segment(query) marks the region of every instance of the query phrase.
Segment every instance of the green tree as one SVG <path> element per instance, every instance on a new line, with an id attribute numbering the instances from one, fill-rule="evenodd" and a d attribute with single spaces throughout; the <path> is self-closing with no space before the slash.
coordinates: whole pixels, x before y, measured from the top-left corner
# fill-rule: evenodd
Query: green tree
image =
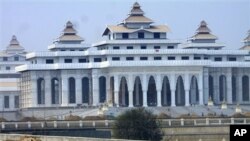
<path id="1" fill-rule="evenodd" d="M 147 140 L 158 141 L 162 139 L 162 133 L 159 127 L 159 121 L 156 120 L 156 116 L 150 111 L 143 108 L 137 108 L 135 109 L 127 110 L 116 118 L 116 120 L 114 124 L 113 132 L 113 136 L 116 138 L 125 139 Z"/>

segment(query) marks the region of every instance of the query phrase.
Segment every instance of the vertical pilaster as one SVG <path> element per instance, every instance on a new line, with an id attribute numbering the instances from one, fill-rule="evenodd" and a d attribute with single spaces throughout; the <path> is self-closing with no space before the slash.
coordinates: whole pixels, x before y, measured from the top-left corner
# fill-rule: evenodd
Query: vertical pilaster
<path id="1" fill-rule="evenodd" d="M 51 92 L 51 77 L 50 76 L 46 76 L 45 79 L 45 106 L 47 107 L 51 107 L 52 102 L 52 98 L 51 100 L 52 97 Z"/>
<path id="2" fill-rule="evenodd" d="M 118 81 L 118 75 L 114 75 L 114 103 L 118 108 L 119 106 L 119 81 L 118 83 L 119 79 Z"/>
<path id="3" fill-rule="evenodd" d="M 92 74 L 92 91 L 93 101 L 92 105 L 95 106 L 97 106 L 99 103 L 99 80 L 98 75 L 94 74 Z"/>
<path id="4" fill-rule="evenodd" d="M 176 106 L 175 99 L 175 94 L 176 88 L 175 87 L 176 83 L 175 78 L 175 74 L 173 73 L 171 73 L 170 78 L 170 82 L 171 96 L 171 106 L 174 107 Z"/>
<path id="5" fill-rule="evenodd" d="M 237 83 L 236 81 L 237 96 L 237 103 L 241 104 L 242 102 L 242 75 L 240 71 L 239 73 L 241 74 L 238 74 L 236 79 Z"/>
<path id="6" fill-rule="evenodd" d="M 147 107 L 148 106 L 147 101 L 147 79 L 146 74 L 143 75 L 142 84 L 143 98 L 143 107 Z"/>
<path id="7" fill-rule="evenodd" d="M 68 106 L 68 101 L 69 103 L 68 96 L 68 77 L 66 76 L 62 76 L 62 82 L 61 80 L 62 85 L 61 83 L 62 87 L 62 104 L 60 105 L 64 106 Z"/>
<path id="8" fill-rule="evenodd" d="M 226 83 L 227 87 L 227 91 L 226 95 L 227 101 L 228 104 L 232 104 L 232 76 L 231 69 L 232 68 L 228 69 L 226 76 L 226 79 L 227 83 L 226 81 L 227 85 Z"/>
<path id="9" fill-rule="evenodd" d="M 209 96 L 209 72 L 208 68 L 204 68 L 203 71 L 203 93 L 204 97 L 203 95 L 204 99 L 204 104 L 208 104 Z"/>
<path id="10" fill-rule="evenodd" d="M 158 74 L 156 76 L 156 83 L 157 97 L 157 107 L 162 107 L 161 100 L 161 76 L 162 75 Z"/>
<path id="11" fill-rule="evenodd" d="M 31 76 L 32 77 L 31 80 L 31 93 L 32 91 L 31 99 L 32 97 L 31 105 L 29 106 L 36 107 L 38 106 L 38 100 L 37 85 L 37 79 Z M 19 98 L 23 98 L 24 101 L 22 102 L 24 102 L 23 105 L 24 103 L 26 108 L 27 104 L 26 106 L 27 103 L 25 102 L 29 102 L 28 101 L 25 96 L 23 96 Z M 27 95 L 27 92 L 25 92 L 25 95 Z"/>
<path id="12" fill-rule="evenodd" d="M 201 72 L 199 75 L 199 82 L 198 80 L 199 88 L 199 103 L 200 105 L 204 105 L 203 92 L 203 75 Z"/>
<path id="13" fill-rule="evenodd" d="M 129 107 L 133 107 L 133 77 L 134 76 L 130 75 L 128 77 L 128 84 L 129 98 Z"/>
<path id="14" fill-rule="evenodd" d="M 76 81 L 75 85 L 76 83 L 76 104 L 81 104 L 82 102 L 82 89 L 81 84 L 82 86 L 82 80 L 80 76 L 77 76 L 75 80 Z"/>
<path id="15" fill-rule="evenodd" d="M 190 100 L 189 95 L 190 97 L 189 91 L 191 90 L 185 90 L 185 106 L 190 106 L 190 103 L 189 98 Z"/>
<path id="16" fill-rule="evenodd" d="M 213 98 L 214 96 L 214 102 L 217 104 L 221 103 L 219 101 L 219 77 L 218 73 L 215 73 L 213 77 L 213 81 L 214 81 L 213 85 L 214 89 Z"/>
<path id="17" fill-rule="evenodd" d="M 190 104 L 190 99 L 189 101 L 190 97 L 190 92 L 189 94 L 190 90 L 190 80 L 189 82 L 190 78 L 189 80 L 189 74 L 187 73 L 185 73 L 185 81 L 184 85 L 185 91 L 185 106 L 189 106 Z"/>
<path id="18" fill-rule="evenodd" d="M 108 104 L 111 100 L 110 86 L 110 78 L 108 75 L 106 78 L 106 103 Z"/>

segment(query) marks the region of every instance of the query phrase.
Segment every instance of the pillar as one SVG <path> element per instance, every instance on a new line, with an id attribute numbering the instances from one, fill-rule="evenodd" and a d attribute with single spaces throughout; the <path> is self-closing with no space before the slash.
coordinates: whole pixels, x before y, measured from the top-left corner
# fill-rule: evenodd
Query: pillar
<path id="1" fill-rule="evenodd" d="M 175 88 L 176 84 L 175 75 L 174 73 L 171 73 L 170 78 L 170 82 L 171 96 L 171 106 L 174 107 L 176 106 L 175 100 L 175 96 L 176 86 Z"/>
<path id="2" fill-rule="evenodd" d="M 62 82 L 61 80 L 62 90 L 62 104 L 60 105 L 64 106 L 68 106 L 68 101 L 69 103 L 68 98 L 68 77 L 64 76 L 62 76 Z"/>
<path id="3" fill-rule="evenodd" d="M 193 85 L 191 84 L 190 83 L 189 74 L 187 73 L 185 73 L 184 87 L 185 91 L 185 106 L 189 106 L 190 104 L 190 99 L 189 101 L 190 97 L 190 85 Z"/>
<path id="4" fill-rule="evenodd" d="M 159 74 L 157 74 L 156 79 L 156 84 L 157 98 L 157 107 L 162 107 L 161 98 L 161 75 Z"/>
<path id="5" fill-rule="evenodd" d="M 237 96 L 237 103 L 241 104 L 242 102 L 242 74 L 238 74 L 236 77 L 236 84 L 237 94 L 236 92 Z"/>
<path id="6" fill-rule="evenodd" d="M 98 75 L 94 74 L 92 74 L 92 91 L 93 101 L 92 105 L 95 106 L 97 106 L 99 103 L 99 80 Z"/>
<path id="7" fill-rule="evenodd" d="M 185 92 L 185 106 L 190 106 L 190 100 L 189 102 L 190 97 L 189 99 L 190 93 L 189 94 L 190 90 L 188 89 L 186 89 Z"/>
<path id="8" fill-rule="evenodd" d="M 209 96 L 209 72 L 208 68 L 204 68 L 203 71 L 203 90 L 204 104 L 208 104 Z"/>
<path id="9" fill-rule="evenodd" d="M 118 108 L 119 106 L 119 83 L 118 80 L 119 82 L 118 77 L 116 74 L 114 77 L 114 103 Z"/>
<path id="10" fill-rule="evenodd" d="M 45 79 L 45 106 L 47 107 L 51 107 L 52 102 L 51 87 L 51 77 L 50 76 L 46 76 Z"/>
<path id="11" fill-rule="evenodd" d="M 129 103 L 128 107 L 133 107 L 133 91 L 131 90 L 129 90 Z"/>
<path id="12" fill-rule="evenodd" d="M 227 97 L 227 102 L 228 104 L 232 104 L 232 76 L 231 69 L 229 70 L 228 71 L 226 75 L 226 81 L 227 85 L 226 83 L 227 88 L 226 99 Z"/>
<path id="13" fill-rule="evenodd" d="M 110 86 L 110 77 L 107 76 L 106 79 L 106 103 L 108 104 L 111 100 Z"/>
<path id="14" fill-rule="evenodd" d="M 38 95 L 37 90 L 37 78 L 34 78 L 34 75 L 31 75 L 31 83 L 30 81 L 31 85 L 32 98 L 31 103 L 32 101 L 32 107 L 36 107 L 38 106 L 38 102 L 37 93 Z M 24 98 L 26 97 L 21 95 L 20 94 L 20 99 L 23 99 L 18 103 L 26 107 L 28 105 L 26 105 L 27 103 L 25 102 L 28 102 L 26 98 Z M 20 93 L 25 93 L 26 96 L 26 94 L 28 92 L 22 92 Z M 23 86 L 21 87 L 26 87 L 24 86 Z M 0 101 L 3 102 L 3 101 L 4 100 Z M 24 85 L 23 83 L 22 85 Z"/>
<path id="15" fill-rule="evenodd" d="M 201 72 L 199 75 L 198 85 L 199 93 L 199 103 L 200 105 L 204 105 L 203 92 L 203 75 Z"/>
<path id="16" fill-rule="evenodd" d="M 128 77 L 128 83 L 127 81 L 128 85 L 129 98 L 129 102 L 127 103 L 129 103 L 128 107 L 133 107 L 133 77 L 134 76 L 130 75 Z"/>
<path id="17" fill-rule="evenodd" d="M 147 107 L 148 106 L 147 103 L 147 78 L 145 74 L 143 75 L 142 84 L 143 98 L 143 107 Z"/>
<path id="18" fill-rule="evenodd" d="M 219 76 L 217 72 L 214 76 L 213 74 L 213 78 L 214 84 L 213 82 L 214 91 L 213 96 L 214 94 L 213 98 L 214 96 L 214 102 L 217 104 L 219 104 Z"/>
<path id="19" fill-rule="evenodd" d="M 176 106 L 175 101 L 175 92 L 176 90 L 175 89 L 171 89 L 171 106 L 174 107 Z"/>
<path id="20" fill-rule="evenodd" d="M 81 104 L 82 102 L 82 80 L 80 76 L 78 76 L 75 78 L 76 92 L 76 104 Z"/>

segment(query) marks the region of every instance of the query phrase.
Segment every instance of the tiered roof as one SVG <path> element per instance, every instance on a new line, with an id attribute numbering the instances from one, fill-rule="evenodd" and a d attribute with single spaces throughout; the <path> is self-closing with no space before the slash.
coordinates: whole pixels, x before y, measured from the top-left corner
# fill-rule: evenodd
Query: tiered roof
<path id="1" fill-rule="evenodd" d="M 151 24 L 153 23 L 153 20 L 144 16 L 144 12 L 141 8 L 141 7 L 138 2 L 135 2 L 132 7 L 132 8 L 129 13 L 127 18 L 120 23 L 122 24 L 115 25 L 111 25 L 107 26 L 107 27 L 104 32 L 103 35 L 107 35 L 109 32 L 118 33 L 130 33 L 135 32 L 139 30 L 144 30 L 150 32 L 168 32 L 171 30 L 165 25 L 150 25 Z M 150 26 L 146 27 L 144 27 L 142 26 L 138 28 L 130 28 L 125 25 L 128 24 L 134 24 L 132 23 L 137 24 L 146 24 Z"/>
<path id="2" fill-rule="evenodd" d="M 9 45 L 7 46 L 6 53 L 20 53 L 24 52 L 24 48 L 20 45 L 18 40 L 17 39 L 15 35 L 13 35 Z"/>
<path id="3" fill-rule="evenodd" d="M 247 37 L 243 40 L 244 44 L 245 45 L 241 48 L 239 49 L 246 50 L 250 50 L 250 31 L 249 29 Z"/>
<path id="4" fill-rule="evenodd" d="M 70 42 L 74 41 L 72 42 L 76 41 L 81 42 L 85 40 L 81 37 L 77 35 L 77 31 L 74 29 L 73 25 L 69 20 L 66 24 L 65 28 L 62 33 L 62 35 L 55 41 L 60 42 L 68 42 L 72 41 Z"/>
<path id="5" fill-rule="evenodd" d="M 196 29 L 196 34 L 190 38 L 192 39 L 190 40 L 200 40 L 207 39 L 216 40 L 217 38 L 215 35 L 211 34 L 211 30 L 207 27 L 207 23 L 205 21 L 201 21 L 201 22 L 197 30 Z"/>

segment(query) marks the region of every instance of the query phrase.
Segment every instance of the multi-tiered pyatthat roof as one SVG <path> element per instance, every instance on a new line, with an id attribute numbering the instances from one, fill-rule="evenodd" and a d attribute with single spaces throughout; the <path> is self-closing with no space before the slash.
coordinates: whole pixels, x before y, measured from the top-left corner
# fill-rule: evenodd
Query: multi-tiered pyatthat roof
<path id="1" fill-rule="evenodd" d="M 215 42 L 216 39 L 217 41 L 217 37 L 215 35 L 211 34 L 211 30 L 208 28 L 207 24 L 204 20 L 202 21 L 201 22 L 197 30 L 196 29 L 196 34 L 193 36 L 192 36 L 190 40 L 193 42 Z"/>
<path id="2" fill-rule="evenodd" d="M 148 33 L 153 33 L 166 34 L 166 32 L 169 32 L 169 28 L 165 25 L 150 25 L 154 22 L 151 19 L 145 16 L 144 17 L 144 12 L 138 2 L 135 2 L 132 7 L 132 8 L 129 13 L 127 18 L 124 19 L 120 24 L 116 25 L 108 25 L 103 34 L 103 36 L 111 36 L 115 34 L 124 34 L 122 33 L 130 34 L 136 34 L 136 32 L 143 31 L 150 32 Z M 119 38 L 120 36 L 118 35 L 114 37 L 110 37 L 110 40 L 116 39 L 114 40 L 121 39 Z M 128 39 L 132 38 L 133 35 L 131 35 L 131 38 L 129 36 Z M 164 39 L 166 39 L 166 36 L 164 36 Z"/>
<path id="3" fill-rule="evenodd" d="M 7 46 L 6 53 L 10 54 L 14 54 L 23 53 L 25 52 L 25 49 L 20 45 L 18 40 L 17 39 L 15 35 L 13 35 L 9 45 Z"/>
<path id="4" fill-rule="evenodd" d="M 56 38 L 55 42 L 60 43 L 80 43 L 85 40 L 81 37 L 77 35 L 77 31 L 74 29 L 73 25 L 69 20 L 66 24 L 65 28 L 62 32 L 61 36 L 57 39 Z"/>
<path id="5" fill-rule="evenodd" d="M 248 30 L 248 34 L 246 38 L 243 40 L 244 44 L 244 46 L 240 49 L 245 50 L 250 50 L 250 30 Z"/>

